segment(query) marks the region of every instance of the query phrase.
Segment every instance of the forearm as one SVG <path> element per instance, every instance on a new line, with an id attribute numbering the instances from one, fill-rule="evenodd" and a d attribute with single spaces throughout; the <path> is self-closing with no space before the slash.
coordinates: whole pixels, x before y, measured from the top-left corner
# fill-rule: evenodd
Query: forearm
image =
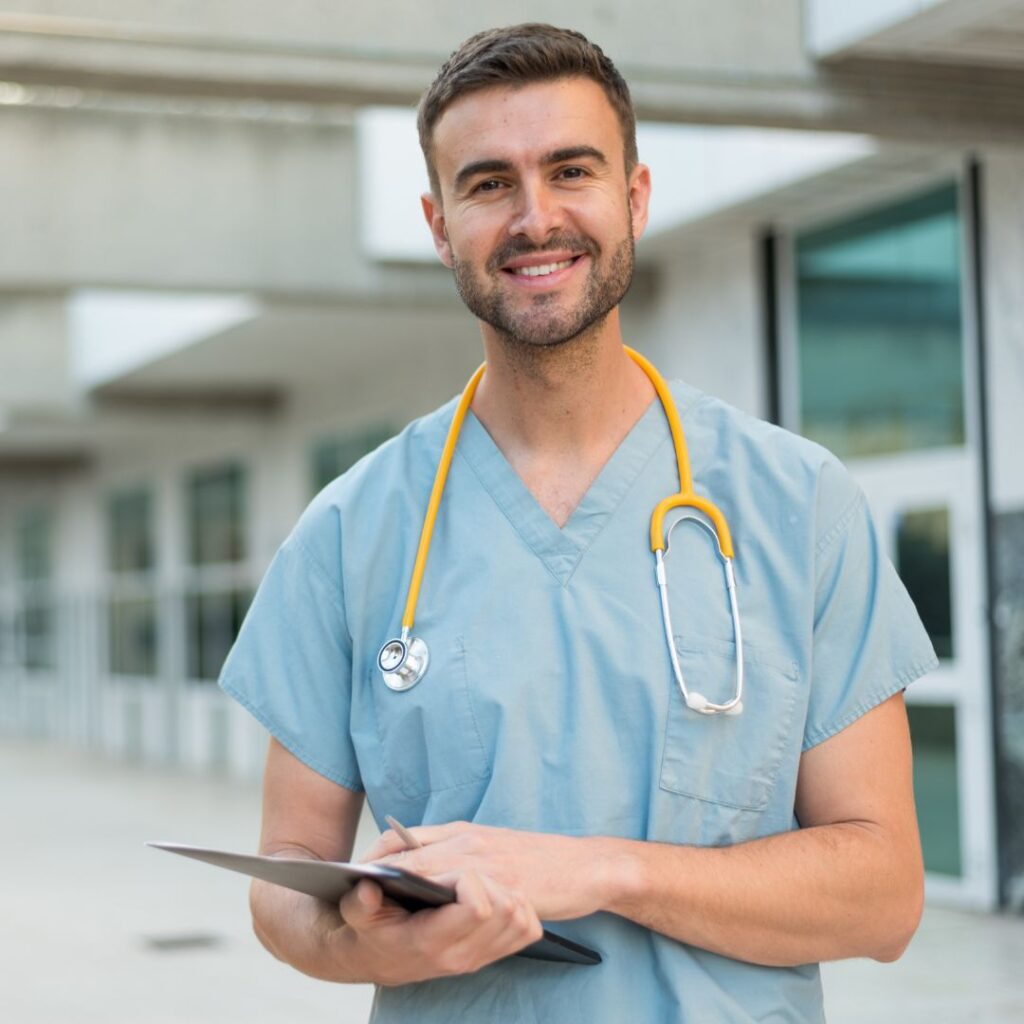
<path id="1" fill-rule="evenodd" d="M 856 956 L 887 960 L 898 958 L 917 925 L 922 897 L 920 861 L 917 849 L 896 845 L 884 832 L 870 825 L 850 822 L 807 828 L 729 847 L 704 848 L 612 839 L 582 840 L 601 844 L 605 862 L 614 867 L 596 883 L 606 886 L 604 908 L 680 941 L 734 958 L 760 964 L 784 966 Z"/>

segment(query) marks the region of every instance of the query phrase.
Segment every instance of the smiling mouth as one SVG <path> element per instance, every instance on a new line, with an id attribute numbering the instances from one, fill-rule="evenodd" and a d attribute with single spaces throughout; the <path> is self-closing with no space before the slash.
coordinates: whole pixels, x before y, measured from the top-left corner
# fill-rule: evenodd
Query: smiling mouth
<path id="1" fill-rule="evenodd" d="M 573 265 L 580 257 L 574 257 L 569 259 L 552 263 L 533 266 L 525 266 L 514 268 L 510 268 L 505 271 L 515 276 L 528 277 L 540 277 L 550 275 L 560 270 L 565 269 Z"/>

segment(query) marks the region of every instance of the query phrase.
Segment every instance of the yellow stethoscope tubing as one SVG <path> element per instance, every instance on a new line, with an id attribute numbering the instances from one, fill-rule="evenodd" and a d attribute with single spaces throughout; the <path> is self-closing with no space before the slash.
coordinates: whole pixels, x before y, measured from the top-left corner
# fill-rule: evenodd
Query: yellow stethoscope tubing
<path id="1" fill-rule="evenodd" d="M 485 363 L 479 366 L 465 387 L 453 416 L 437 468 L 422 527 L 402 621 L 402 639 L 407 641 L 414 623 L 415 613 L 435 523 L 451 463 L 464 421 L 486 367 Z"/>
<path id="2" fill-rule="evenodd" d="M 714 525 L 718 544 L 723 557 L 733 559 L 734 553 L 730 532 L 726 519 L 716 505 L 694 493 L 686 442 L 677 408 L 666 383 L 652 363 L 634 349 L 624 346 L 626 353 L 643 370 L 655 389 L 668 421 L 675 451 L 680 487 L 680 492 L 659 502 L 652 515 L 650 527 L 651 552 L 665 551 L 664 522 L 667 512 L 680 507 L 691 507 L 706 515 Z M 486 367 L 485 363 L 479 366 L 466 385 L 453 416 L 437 468 L 422 528 L 402 619 L 403 640 L 412 628 L 435 523 L 453 456 L 464 421 Z"/>
<path id="3" fill-rule="evenodd" d="M 679 414 L 666 383 L 653 365 L 644 357 L 627 346 L 625 350 L 634 361 L 646 374 L 657 392 L 669 424 L 677 461 L 680 489 L 678 494 L 667 497 L 658 503 L 652 515 L 650 529 L 650 543 L 652 552 L 665 550 L 664 521 L 667 512 L 680 507 L 691 507 L 706 515 L 714 525 L 719 546 L 723 556 L 732 560 L 734 553 L 730 531 L 725 517 L 713 503 L 694 492 L 687 448 Z"/>

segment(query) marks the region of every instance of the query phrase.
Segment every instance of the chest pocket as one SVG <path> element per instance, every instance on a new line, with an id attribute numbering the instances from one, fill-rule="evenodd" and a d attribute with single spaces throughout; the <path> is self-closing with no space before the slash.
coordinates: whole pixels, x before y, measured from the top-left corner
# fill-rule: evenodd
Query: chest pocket
<path id="1" fill-rule="evenodd" d="M 687 708 L 673 675 L 660 779 L 661 789 L 713 805 L 743 811 L 765 811 L 792 743 L 799 749 L 800 737 L 793 736 L 793 721 L 800 688 L 797 663 L 773 652 L 763 652 L 744 643 L 744 709 L 741 715 L 701 715 Z M 707 639 L 685 641 L 675 637 L 680 663 L 689 690 L 703 693 L 717 703 L 732 697 L 735 681 L 735 644 L 731 641 Z"/>
<path id="2" fill-rule="evenodd" d="M 444 645 L 431 645 L 431 660 L 424 678 L 410 690 L 396 693 L 385 686 L 375 663 L 369 671 L 383 767 L 388 779 L 404 797 L 415 798 L 477 783 L 489 776 L 491 768 L 481 736 L 468 679 L 465 646 L 460 636 Z"/>

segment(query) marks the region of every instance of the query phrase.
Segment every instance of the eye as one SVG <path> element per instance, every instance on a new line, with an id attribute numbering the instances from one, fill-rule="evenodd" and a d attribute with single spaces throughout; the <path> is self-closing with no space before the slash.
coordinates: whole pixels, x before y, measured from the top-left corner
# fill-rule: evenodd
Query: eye
<path id="1" fill-rule="evenodd" d="M 586 169 L 578 166 L 571 166 L 560 169 L 558 173 L 560 177 L 566 180 L 578 180 L 584 178 L 587 174 Z"/>
<path id="2" fill-rule="evenodd" d="M 472 190 L 474 192 L 491 192 L 499 190 L 502 186 L 502 183 L 496 179 L 486 179 L 475 185 Z"/>

